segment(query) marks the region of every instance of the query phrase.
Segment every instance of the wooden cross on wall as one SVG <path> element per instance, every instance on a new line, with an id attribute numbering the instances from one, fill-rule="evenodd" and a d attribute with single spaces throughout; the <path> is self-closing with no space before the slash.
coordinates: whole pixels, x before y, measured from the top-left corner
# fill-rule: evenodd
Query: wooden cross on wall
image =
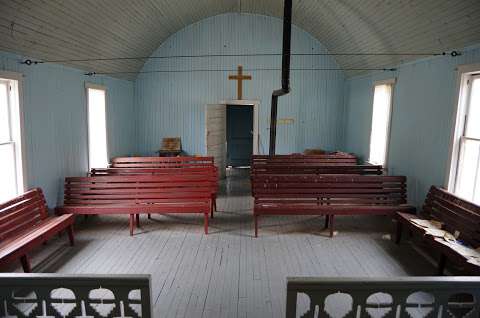
<path id="1" fill-rule="evenodd" d="M 236 75 L 229 75 L 229 80 L 237 80 L 237 92 L 238 100 L 242 100 L 243 96 L 243 80 L 251 80 L 253 76 L 249 75 L 243 75 L 243 68 L 240 64 L 238 67 L 238 74 Z"/>

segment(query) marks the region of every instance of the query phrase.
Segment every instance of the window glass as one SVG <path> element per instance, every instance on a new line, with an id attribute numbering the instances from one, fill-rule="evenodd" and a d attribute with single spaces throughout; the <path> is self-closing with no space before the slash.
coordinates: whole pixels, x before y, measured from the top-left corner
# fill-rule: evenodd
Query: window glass
<path id="1" fill-rule="evenodd" d="M 374 95 L 372 119 L 372 124 L 370 142 L 370 152 L 369 161 L 374 164 L 384 165 L 385 164 L 388 147 L 388 140 L 390 121 L 392 93 L 393 88 L 391 84 L 385 84 L 381 85 L 376 85 L 374 91 Z"/>
<path id="2" fill-rule="evenodd" d="M 90 168 L 106 168 L 108 165 L 107 142 L 106 133 L 106 91 L 102 89 L 98 89 L 88 88 L 88 120 L 89 154 L 89 162 Z"/>
<path id="3" fill-rule="evenodd" d="M 11 139 L 10 134 L 10 120 L 9 109 L 8 86 L 8 82 L 0 81 L 0 143 L 8 142 Z"/>

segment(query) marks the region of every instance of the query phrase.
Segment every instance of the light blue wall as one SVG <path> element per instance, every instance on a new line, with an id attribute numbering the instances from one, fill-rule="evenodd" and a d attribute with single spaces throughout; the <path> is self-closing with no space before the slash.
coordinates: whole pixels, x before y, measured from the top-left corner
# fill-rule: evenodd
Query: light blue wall
<path id="1" fill-rule="evenodd" d="M 214 104 L 223 100 L 236 99 L 236 82 L 226 80 L 231 72 L 213 72 L 203 71 L 192 73 L 161 73 L 139 74 L 136 83 L 136 105 L 138 113 L 138 124 L 139 150 L 142 154 L 150 154 L 159 149 L 162 138 L 168 136 L 181 136 L 183 147 L 188 153 L 195 154 L 205 153 L 205 125 L 204 113 L 206 104 Z M 279 118 L 294 118 L 294 125 L 280 125 L 277 130 L 277 153 L 299 152 L 310 147 L 318 147 L 326 149 L 337 149 L 341 147 L 343 128 L 343 96 L 344 76 L 342 71 L 317 72 L 307 71 L 292 71 L 291 83 L 292 93 L 279 99 Z M 280 53 L 282 44 L 282 20 L 265 16 L 245 14 L 225 14 L 206 19 L 189 26 L 173 35 L 154 52 L 153 56 L 178 55 L 259 53 Z M 223 69 L 235 69 L 240 63 L 245 69 L 260 68 L 281 68 L 281 57 L 217 57 L 211 58 L 155 60 L 151 58 L 144 66 L 144 71 L 160 70 Z M 268 132 L 271 95 L 273 90 L 281 87 L 281 71 L 251 71 L 254 80 L 244 82 L 244 99 L 261 101 L 259 114 L 260 128 L 260 152 L 268 151 Z M 292 33 L 292 52 L 297 53 L 325 52 L 325 48 L 315 39 L 307 33 L 294 26 Z M 308 68 L 317 67 L 338 68 L 333 57 L 292 57 L 292 68 Z"/>
<path id="2" fill-rule="evenodd" d="M 37 65 L 27 66 L 19 63 L 23 58 L 12 54 L 0 52 L 0 70 L 18 72 L 24 74 L 23 89 L 23 97 L 25 152 L 28 187 L 40 187 L 44 190 L 49 206 L 53 207 L 62 201 L 62 185 L 65 176 L 75 176 L 84 175 L 88 169 L 86 112 L 85 91 L 85 81 L 105 85 L 107 89 L 108 135 L 110 156 L 114 156 L 130 154 L 136 150 L 136 137 L 134 105 L 134 86 L 133 82 L 102 77 L 88 78 L 81 71 L 57 65 Z"/>
<path id="3" fill-rule="evenodd" d="M 350 79 L 346 81 L 345 92 L 346 118 L 345 123 L 345 142 L 346 150 L 357 154 L 368 160 L 373 97 L 373 85 L 374 81 L 393 77 L 397 78 L 394 95 L 388 167 L 391 174 L 406 175 L 408 179 L 409 199 L 418 206 L 422 203 L 431 184 L 443 186 L 445 179 L 449 150 L 456 91 L 456 66 L 460 64 L 480 63 L 480 49 L 467 49 L 462 56 L 454 58 L 449 56 L 433 58 L 399 66 L 397 72 L 391 73 L 382 73 Z"/>

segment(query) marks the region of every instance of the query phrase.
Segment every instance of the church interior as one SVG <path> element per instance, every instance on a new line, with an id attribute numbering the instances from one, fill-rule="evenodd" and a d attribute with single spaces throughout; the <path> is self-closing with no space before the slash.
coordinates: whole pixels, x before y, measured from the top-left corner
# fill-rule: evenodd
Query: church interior
<path id="1" fill-rule="evenodd" d="M 0 0 L 0 317 L 289 317 L 396 317 L 480 317 L 480 2 L 476 0 L 137 0 Z"/>

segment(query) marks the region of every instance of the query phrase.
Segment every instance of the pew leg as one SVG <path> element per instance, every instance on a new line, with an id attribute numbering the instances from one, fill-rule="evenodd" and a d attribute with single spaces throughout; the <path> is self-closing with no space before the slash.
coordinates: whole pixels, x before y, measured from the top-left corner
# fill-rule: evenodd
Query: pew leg
<path id="1" fill-rule="evenodd" d="M 329 216 L 329 222 L 330 234 L 330 238 L 333 238 L 334 234 L 334 216 L 333 214 Z"/>
<path id="2" fill-rule="evenodd" d="M 396 230 L 395 242 L 397 245 L 400 244 L 403 228 L 402 223 L 399 221 L 397 221 Z"/>
<path id="3" fill-rule="evenodd" d="M 74 238 L 73 225 L 70 225 L 67 229 L 68 236 L 69 240 L 71 246 L 74 246 Z"/>
<path id="4" fill-rule="evenodd" d="M 140 226 L 140 214 L 136 214 L 135 217 L 136 227 L 139 228 Z"/>
<path id="5" fill-rule="evenodd" d="M 258 237 L 258 215 L 255 214 L 254 217 L 254 227 L 255 237 Z"/>
<path id="6" fill-rule="evenodd" d="M 214 216 L 214 213 L 216 210 L 215 196 L 214 198 L 212 195 L 211 204 L 211 217 L 213 220 Z"/>
<path id="7" fill-rule="evenodd" d="M 129 222 L 130 236 L 133 236 L 134 224 L 134 214 L 130 214 L 129 217 Z"/>
<path id="8" fill-rule="evenodd" d="M 151 216 L 150 212 L 148 215 L 148 219 L 152 219 Z"/>
<path id="9" fill-rule="evenodd" d="M 30 261 L 27 255 L 22 255 L 20 259 L 23 269 L 25 273 L 30 273 L 31 271 L 31 266 Z"/>
<path id="10" fill-rule="evenodd" d="M 438 276 L 442 276 L 444 275 L 444 271 L 446 264 L 446 260 L 447 262 L 446 256 L 443 254 L 441 254 L 440 257 L 437 270 L 437 274 Z"/>
<path id="11" fill-rule="evenodd" d="M 324 229 L 327 229 L 329 226 L 329 215 L 325 215 L 325 222 Z"/>
<path id="12" fill-rule="evenodd" d="M 208 212 L 205 212 L 204 215 L 204 231 L 207 236 L 208 234 L 208 229 L 209 223 L 208 219 L 209 217 Z"/>

